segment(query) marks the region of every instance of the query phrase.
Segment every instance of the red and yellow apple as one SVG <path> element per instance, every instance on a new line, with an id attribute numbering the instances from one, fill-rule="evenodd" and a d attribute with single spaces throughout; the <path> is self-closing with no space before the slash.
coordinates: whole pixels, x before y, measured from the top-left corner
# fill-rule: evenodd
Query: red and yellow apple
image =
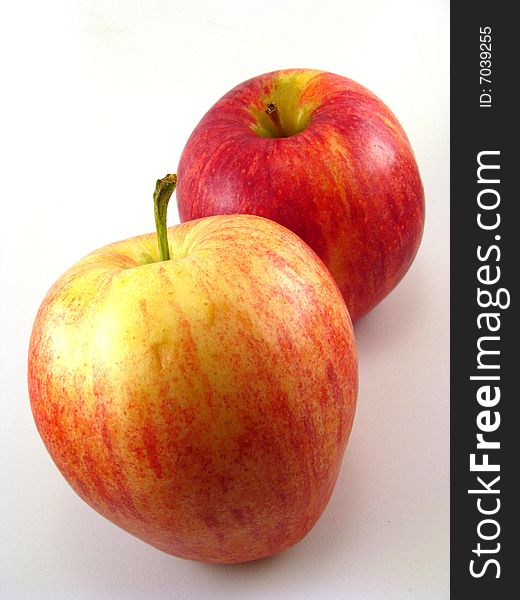
<path id="1" fill-rule="evenodd" d="M 250 213 L 274 220 L 295 232 L 320 256 L 338 283 L 353 320 L 365 315 L 396 286 L 411 265 L 421 240 L 424 221 L 424 193 L 414 154 L 405 133 L 394 115 L 374 94 L 352 80 L 323 71 L 299 69 L 289 69 L 258 76 L 239 85 L 224 96 L 206 113 L 189 138 L 180 160 L 177 199 L 181 221 L 219 214 Z"/>
<path id="2" fill-rule="evenodd" d="M 56 465 L 77 493 L 101 514 L 129 532 L 167 553 L 190 559 L 220 563 L 243 562 L 271 555 L 298 542 L 313 526 L 326 506 L 333 489 L 354 418 L 357 389 L 357 361 L 350 318 L 339 290 L 324 265 L 296 235 L 277 224 L 252 215 L 207 217 L 168 229 L 169 260 L 160 260 L 155 233 L 112 244 L 93 252 L 67 271 L 49 291 L 37 314 L 30 343 L 28 377 L 32 411 L 40 434 Z"/>

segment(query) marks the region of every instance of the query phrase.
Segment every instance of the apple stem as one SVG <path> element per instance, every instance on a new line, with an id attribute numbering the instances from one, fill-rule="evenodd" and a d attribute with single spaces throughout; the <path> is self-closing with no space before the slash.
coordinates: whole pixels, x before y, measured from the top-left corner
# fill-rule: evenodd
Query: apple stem
<path id="1" fill-rule="evenodd" d="M 157 180 L 155 191 L 153 195 L 154 201 L 154 211 L 156 230 L 158 238 L 159 253 L 161 261 L 165 261 L 170 259 L 170 255 L 168 243 L 167 230 L 167 207 L 171 196 L 177 184 L 177 174 L 167 174 L 164 178 Z"/>
<path id="2" fill-rule="evenodd" d="M 283 127 L 281 122 L 278 108 L 275 103 L 269 103 L 266 107 L 265 112 L 269 117 L 274 125 L 276 130 L 280 137 L 288 137 Z"/>

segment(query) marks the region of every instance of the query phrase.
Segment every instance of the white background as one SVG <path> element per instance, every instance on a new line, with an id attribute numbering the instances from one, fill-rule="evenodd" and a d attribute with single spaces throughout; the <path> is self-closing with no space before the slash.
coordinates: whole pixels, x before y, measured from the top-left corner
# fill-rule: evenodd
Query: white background
<path id="1" fill-rule="evenodd" d="M 447 599 L 449 579 L 449 269 L 449 111 L 449 9 L 447 0 L 260 1 L 144 0 L 49 0 L 3 4 L 0 29 L 2 88 L 0 118 L 1 353 L 0 592 L 1 599 L 205 599 Z M 360 363 L 360 392 L 356 421 L 334 497 L 313 531 L 292 549 L 270 559 L 235 567 L 210 566 L 180 560 L 159 552 L 113 526 L 84 504 L 65 483 L 43 447 L 32 421 L 26 385 L 26 353 L 33 319 L 46 290 L 66 268 L 100 245 L 153 230 L 151 196 L 156 178 L 175 170 L 185 141 L 204 112 L 226 91 L 247 78 L 271 70 L 295 66 L 321 68 L 356 79 L 380 96 L 398 116 L 414 147 L 426 190 L 427 222 L 423 244 L 414 265 L 397 290 L 356 326 Z M 177 220 L 172 202 L 169 224 Z"/>

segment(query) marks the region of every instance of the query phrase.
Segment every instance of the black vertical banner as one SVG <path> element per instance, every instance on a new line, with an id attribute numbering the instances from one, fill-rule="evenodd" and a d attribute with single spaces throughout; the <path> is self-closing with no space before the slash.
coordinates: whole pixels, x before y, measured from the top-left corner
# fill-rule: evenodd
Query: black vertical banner
<path id="1" fill-rule="evenodd" d="M 518 554 L 518 483 L 520 479 L 520 424 L 517 417 L 520 399 L 515 379 L 520 376 L 520 354 L 516 340 L 520 334 L 517 317 L 518 293 L 517 281 L 520 275 L 520 230 L 519 221 L 520 193 L 512 187 L 520 172 L 520 157 L 518 81 L 519 39 L 513 9 L 516 3 L 475 1 L 470 3 L 452 2 L 451 7 L 451 465 L 451 598 L 496 599 L 516 597 L 520 571 L 516 558 Z"/>

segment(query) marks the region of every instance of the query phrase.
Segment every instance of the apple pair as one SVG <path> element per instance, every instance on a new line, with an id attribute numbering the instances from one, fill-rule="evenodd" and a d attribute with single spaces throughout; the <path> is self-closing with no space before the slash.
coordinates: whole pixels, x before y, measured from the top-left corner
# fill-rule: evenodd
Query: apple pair
<path id="1" fill-rule="evenodd" d="M 154 198 L 157 233 L 119 242 L 93 252 L 67 271 L 51 288 L 38 311 L 30 343 L 28 375 L 31 404 L 37 427 L 56 465 L 79 495 L 105 517 L 156 547 L 180 557 L 228 564 L 264 557 L 293 545 L 310 530 L 324 509 L 333 490 L 354 417 L 357 389 L 357 361 L 351 321 L 344 299 L 358 317 L 386 295 L 408 268 L 419 243 L 423 219 L 422 189 L 410 146 L 397 121 L 377 98 L 350 80 L 317 71 L 294 70 L 258 77 L 231 91 L 205 116 L 189 140 L 180 162 L 178 200 L 183 224 L 166 229 L 166 208 L 176 183 L 175 175 L 159 180 Z"/>

